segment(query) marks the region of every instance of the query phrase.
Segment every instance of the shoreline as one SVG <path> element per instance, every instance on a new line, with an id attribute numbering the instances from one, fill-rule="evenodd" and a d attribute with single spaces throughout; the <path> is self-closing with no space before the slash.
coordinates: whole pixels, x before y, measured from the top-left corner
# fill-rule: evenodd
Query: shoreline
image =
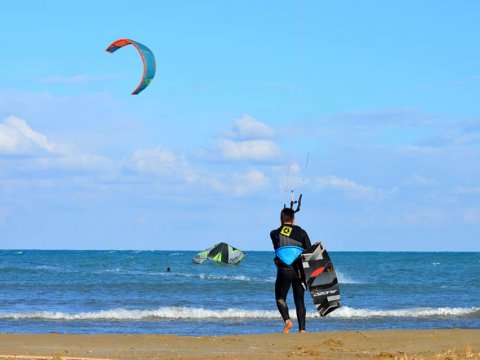
<path id="1" fill-rule="evenodd" d="M 287 335 L 277 334 L 265 334 L 214 336 L 143 335 L 129 334 L 14 334 L 6 333 L 0 334 L 0 359 L 63 360 L 101 359 L 124 360 L 183 359 L 245 359 L 260 360 L 273 359 L 400 359 L 465 359 L 480 360 L 480 329 L 434 329 L 432 330 L 390 330 L 315 332 L 303 334 L 293 333 Z"/>

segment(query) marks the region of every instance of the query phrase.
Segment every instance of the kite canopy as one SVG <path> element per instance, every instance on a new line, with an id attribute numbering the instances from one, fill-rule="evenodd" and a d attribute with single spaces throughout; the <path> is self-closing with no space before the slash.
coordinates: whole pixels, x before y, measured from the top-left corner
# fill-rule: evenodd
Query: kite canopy
<path id="1" fill-rule="evenodd" d="M 196 254 L 192 261 L 197 264 L 201 264 L 207 259 L 220 263 L 229 264 L 238 264 L 246 255 L 246 253 L 233 247 L 230 245 L 222 242 Z"/>
<path id="2" fill-rule="evenodd" d="M 133 45 L 138 51 L 142 59 L 144 67 L 142 79 L 136 89 L 132 93 L 132 95 L 137 95 L 149 85 L 153 79 L 155 74 L 156 68 L 156 64 L 155 59 L 153 53 L 149 48 L 142 44 L 132 40 L 128 39 L 120 39 L 115 41 L 107 47 L 106 51 L 112 53 L 123 47 L 127 45 Z"/>

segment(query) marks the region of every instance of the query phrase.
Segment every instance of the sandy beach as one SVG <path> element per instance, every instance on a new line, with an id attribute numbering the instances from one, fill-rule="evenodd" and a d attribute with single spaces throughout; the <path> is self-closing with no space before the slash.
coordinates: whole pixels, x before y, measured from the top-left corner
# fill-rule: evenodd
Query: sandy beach
<path id="1" fill-rule="evenodd" d="M 244 359 L 261 360 L 272 359 L 422 359 L 480 359 L 480 330 L 451 329 L 446 330 L 369 331 L 333 332 L 321 332 L 302 334 L 291 333 L 287 335 L 277 334 L 190 337 L 165 335 L 78 335 L 56 334 L 0 334 L 0 359 L 54 359 L 58 360 L 95 359 L 120 359 L 124 360 L 143 359 Z"/>

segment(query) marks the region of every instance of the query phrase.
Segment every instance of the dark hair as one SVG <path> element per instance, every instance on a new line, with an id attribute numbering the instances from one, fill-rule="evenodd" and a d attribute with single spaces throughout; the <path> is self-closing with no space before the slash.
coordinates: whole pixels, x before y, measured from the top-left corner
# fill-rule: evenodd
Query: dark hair
<path id="1" fill-rule="evenodd" d="M 283 208 L 285 209 L 282 209 L 280 216 L 281 223 L 283 224 L 287 222 L 293 222 L 295 217 L 294 215 L 295 213 L 293 209 L 287 208 Z"/>

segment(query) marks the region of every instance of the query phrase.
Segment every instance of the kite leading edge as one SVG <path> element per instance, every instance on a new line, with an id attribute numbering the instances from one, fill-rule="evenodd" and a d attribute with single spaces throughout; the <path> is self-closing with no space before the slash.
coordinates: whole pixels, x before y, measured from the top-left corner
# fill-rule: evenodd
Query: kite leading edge
<path id="1" fill-rule="evenodd" d="M 132 93 L 132 95 L 137 95 L 142 91 L 150 84 L 154 77 L 156 69 L 156 64 L 154 55 L 152 51 L 146 46 L 142 44 L 132 40 L 128 39 L 120 39 L 115 41 L 107 47 L 106 52 L 113 53 L 119 49 L 127 45 L 133 45 L 138 51 L 142 59 L 144 65 L 142 78 L 139 84 L 136 89 Z"/>

